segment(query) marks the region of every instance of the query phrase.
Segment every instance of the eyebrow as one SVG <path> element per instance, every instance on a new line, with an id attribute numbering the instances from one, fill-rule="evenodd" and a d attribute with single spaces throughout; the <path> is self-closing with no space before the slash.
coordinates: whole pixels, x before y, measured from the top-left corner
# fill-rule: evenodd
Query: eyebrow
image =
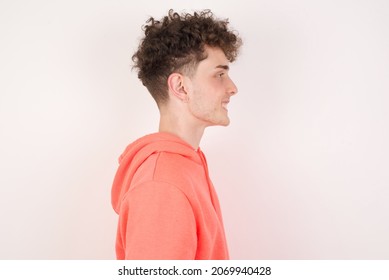
<path id="1" fill-rule="evenodd" d="M 214 68 L 219 68 L 227 70 L 229 70 L 229 66 L 227 65 L 219 65 Z"/>

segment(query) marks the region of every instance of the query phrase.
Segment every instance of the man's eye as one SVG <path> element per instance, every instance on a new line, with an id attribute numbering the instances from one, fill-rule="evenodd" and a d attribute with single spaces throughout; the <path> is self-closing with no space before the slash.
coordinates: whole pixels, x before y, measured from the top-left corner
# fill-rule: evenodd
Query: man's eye
<path id="1" fill-rule="evenodd" d="M 221 72 L 223 73 L 219 73 L 218 76 L 219 77 L 225 76 L 223 75 L 226 73 Z"/>

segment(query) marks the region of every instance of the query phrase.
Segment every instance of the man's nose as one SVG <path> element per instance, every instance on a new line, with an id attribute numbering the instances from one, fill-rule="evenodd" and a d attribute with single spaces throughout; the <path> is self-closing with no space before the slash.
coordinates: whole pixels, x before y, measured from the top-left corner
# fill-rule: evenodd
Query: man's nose
<path id="1" fill-rule="evenodd" d="M 228 88 L 228 92 L 231 96 L 237 94 L 238 90 L 237 86 L 235 84 L 232 80 L 233 79 L 230 79 L 230 83 Z"/>

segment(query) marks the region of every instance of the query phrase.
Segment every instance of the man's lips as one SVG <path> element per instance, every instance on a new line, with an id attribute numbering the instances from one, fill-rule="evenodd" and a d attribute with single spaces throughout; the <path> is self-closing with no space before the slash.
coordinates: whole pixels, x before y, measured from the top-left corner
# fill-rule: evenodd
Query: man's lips
<path id="1" fill-rule="evenodd" d="M 226 110 L 228 110 L 227 106 L 229 102 L 229 100 L 225 101 L 222 102 L 222 107 Z"/>

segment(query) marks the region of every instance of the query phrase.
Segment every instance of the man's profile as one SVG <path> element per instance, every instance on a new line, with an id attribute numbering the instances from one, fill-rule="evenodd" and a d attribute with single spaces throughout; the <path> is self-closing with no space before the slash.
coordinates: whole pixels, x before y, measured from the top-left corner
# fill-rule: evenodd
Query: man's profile
<path id="1" fill-rule="evenodd" d="M 237 93 L 237 88 L 229 76 L 229 64 L 236 59 L 241 42 L 240 38 L 228 28 L 228 21 L 216 19 L 210 10 L 179 14 L 170 9 L 168 15 L 159 20 L 150 18 L 144 28 L 145 35 L 132 58 L 139 78 L 155 100 L 160 112 L 159 132 L 142 137 L 128 146 L 119 159 L 120 164 L 113 183 L 112 192 L 112 204 L 119 217 L 116 245 L 117 259 L 228 259 L 229 256 L 218 198 L 209 176 L 206 159 L 199 146 L 205 127 L 217 125 L 227 126 L 230 122 L 227 107 L 231 97 Z"/>

